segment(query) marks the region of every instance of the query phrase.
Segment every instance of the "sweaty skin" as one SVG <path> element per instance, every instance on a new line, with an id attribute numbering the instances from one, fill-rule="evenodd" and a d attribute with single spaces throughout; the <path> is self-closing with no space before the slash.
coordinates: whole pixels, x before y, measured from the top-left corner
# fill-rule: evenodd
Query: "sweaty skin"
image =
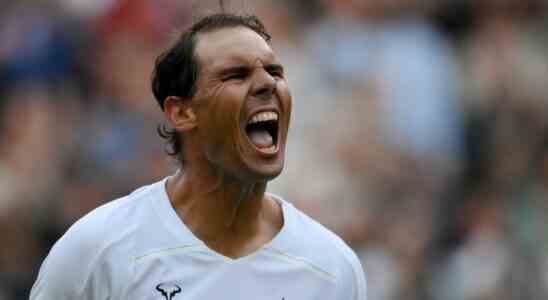
<path id="1" fill-rule="evenodd" d="M 195 97 L 200 104 L 196 113 L 204 115 L 204 122 L 201 123 L 203 136 L 203 140 L 210 141 L 204 150 L 209 160 L 224 167 L 236 177 L 247 176 L 251 180 L 256 180 L 258 174 L 264 174 L 263 180 L 272 179 L 280 173 L 283 167 L 285 143 L 289 121 L 290 107 L 290 97 L 285 79 L 268 73 L 265 67 L 277 63 L 275 56 L 266 42 L 257 33 L 245 28 L 233 28 L 205 34 L 200 39 L 196 49 L 202 69 L 199 76 L 198 83 L 199 88 Z M 273 158 L 266 158 L 259 156 L 248 140 L 244 130 L 249 115 L 254 109 L 270 106 L 280 111 L 280 131 L 281 135 L 279 155 Z M 243 74 L 235 73 L 225 74 L 226 70 L 238 67 L 246 68 Z M 223 32 L 231 30 L 236 32 L 236 37 Z M 248 76 L 243 79 L 230 76 Z M 262 89 L 268 90 L 259 94 Z M 217 47 L 212 47 L 212 42 Z"/>
<path id="2" fill-rule="evenodd" d="M 165 103 L 166 116 L 173 127 L 183 133 L 185 141 L 183 150 L 185 158 L 184 169 L 168 180 L 167 191 L 171 202 L 177 213 L 189 229 L 211 249 L 227 257 L 238 258 L 256 251 L 271 240 L 280 230 L 283 225 L 283 216 L 279 204 L 265 195 L 267 181 L 277 176 L 283 170 L 285 147 L 291 109 L 291 98 L 282 68 L 268 43 L 260 35 L 245 27 L 232 27 L 198 34 L 195 52 L 199 66 L 195 95 L 188 100 L 169 96 Z M 279 112 L 277 150 L 273 155 L 262 152 L 249 140 L 245 130 L 248 120 L 254 113 L 265 110 Z"/>

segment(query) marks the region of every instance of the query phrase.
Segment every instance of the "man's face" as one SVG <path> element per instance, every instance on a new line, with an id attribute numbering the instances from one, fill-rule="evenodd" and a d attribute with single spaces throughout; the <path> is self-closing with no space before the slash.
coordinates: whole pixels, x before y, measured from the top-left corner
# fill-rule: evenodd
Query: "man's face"
<path id="1" fill-rule="evenodd" d="M 283 69 L 267 42 L 257 33 L 246 27 L 234 27 L 198 34 L 195 53 L 199 66 L 199 72 L 196 84 L 196 93 L 193 98 L 198 124 L 198 133 L 205 158 L 216 168 L 238 179 L 246 181 L 262 181 L 269 180 L 277 176 L 283 168 L 285 147 L 291 109 L 291 99 Z"/>

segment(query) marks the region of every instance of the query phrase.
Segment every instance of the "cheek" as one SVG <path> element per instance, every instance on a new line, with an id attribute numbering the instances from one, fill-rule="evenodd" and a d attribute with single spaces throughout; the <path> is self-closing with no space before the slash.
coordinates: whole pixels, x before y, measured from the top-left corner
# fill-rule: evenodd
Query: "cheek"
<path id="1" fill-rule="evenodd" d="M 236 86 L 222 86 L 214 92 L 211 98 L 210 112 L 210 117 L 214 123 L 217 123 L 218 127 L 223 127 L 216 130 L 227 130 L 236 129 L 242 116 L 242 108 L 244 104 L 245 96 L 246 95 L 243 88 Z"/>
<path id="2" fill-rule="evenodd" d="M 289 108 L 287 109 L 291 109 L 291 96 L 288 85 L 287 86 L 287 81 L 283 80 L 279 80 L 277 83 L 276 90 L 281 102 L 283 106 Z"/>
<path id="3" fill-rule="evenodd" d="M 218 127 L 225 124 L 233 123 L 234 119 L 238 117 L 244 97 L 241 96 L 242 92 L 237 88 L 230 86 L 220 84 L 216 86 L 211 86 L 204 89 L 206 92 L 199 96 L 198 105 L 200 112 L 200 116 L 202 120 L 202 127 L 208 130 L 215 129 L 211 127 Z"/>
<path id="4" fill-rule="evenodd" d="M 206 141 L 208 146 L 206 150 L 212 158 L 217 157 L 220 153 L 228 151 L 235 146 L 234 141 L 239 138 L 241 113 L 245 97 L 244 89 L 236 86 L 226 86 L 220 85 L 219 87 L 209 89 L 210 92 L 203 99 L 204 104 L 201 110 L 202 122 L 202 138 Z"/>
<path id="5" fill-rule="evenodd" d="M 286 81 L 279 81 L 277 84 L 277 92 L 281 107 L 282 111 L 286 117 L 288 123 L 290 118 L 292 107 L 292 97 L 290 92 Z"/>

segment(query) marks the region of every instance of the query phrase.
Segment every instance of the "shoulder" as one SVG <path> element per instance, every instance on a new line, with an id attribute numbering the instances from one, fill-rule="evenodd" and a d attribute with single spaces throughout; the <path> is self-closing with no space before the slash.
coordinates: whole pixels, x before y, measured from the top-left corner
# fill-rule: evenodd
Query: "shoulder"
<path id="1" fill-rule="evenodd" d="M 124 197 L 112 201 L 93 210 L 72 225 L 68 230 L 53 246 L 43 263 L 36 281 L 31 292 L 31 299 L 87 299 L 84 295 L 89 292 L 94 294 L 99 291 L 87 291 L 101 280 L 112 280 L 111 275 L 106 274 L 113 263 L 118 260 L 125 251 L 129 251 L 131 244 L 128 239 L 135 231 L 136 221 L 143 212 L 147 210 L 145 202 L 153 192 L 153 184 L 139 189 Z"/>
<path id="2" fill-rule="evenodd" d="M 310 249 L 314 250 L 314 253 L 309 253 L 309 255 L 321 261 L 327 259 L 336 262 L 340 265 L 354 265 L 359 264 L 357 257 L 352 249 L 336 234 L 324 226 L 301 211 L 291 205 L 296 217 L 294 220 L 296 224 L 295 229 L 300 228 L 300 232 L 295 232 L 301 236 L 301 242 L 304 247 L 305 243 Z"/>
<path id="3" fill-rule="evenodd" d="M 74 223 L 62 237 L 53 247 L 52 251 L 58 249 L 63 251 L 63 248 L 97 252 L 108 246 L 111 243 L 129 233 L 139 224 L 137 222 L 142 214 L 147 212 L 149 207 L 147 200 L 151 198 L 155 192 L 157 183 L 142 187 L 123 197 L 116 199 L 96 208 Z"/>
<path id="4" fill-rule="evenodd" d="M 345 289 L 354 291 L 356 295 L 364 295 L 359 297 L 355 295 L 347 299 L 366 299 L 360 297 L 365 297 L 365 282 L 364 271 L 359 260 L 354 252 L 341 238 L 321 224 L 293 206 L 293 205 L 280 198 L 288 215 L 287 222 L 290 222 L 288 229 L 288 235 L 290 235 L 291 245 L 287 245 L 287 249 L 294 255 L 305 259 L 334 278 L 341 289 Z"/>

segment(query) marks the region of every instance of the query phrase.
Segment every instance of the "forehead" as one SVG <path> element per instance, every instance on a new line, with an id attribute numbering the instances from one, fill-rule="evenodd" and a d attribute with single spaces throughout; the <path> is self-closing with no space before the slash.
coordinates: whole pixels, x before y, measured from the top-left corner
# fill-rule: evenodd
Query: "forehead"
<path id="1" fill-rule="evenodd" d="M 195 50 L 195 54 L 200 62 L 200 66 L 204 69 L 214 69 L 233 64 L 257 64 L 259 60 L 263 64 L 276 62 L 276 58 L 269 44 L 258 34 L 247 27 L 240 26 L 238 27 L 224 28 L 210 32 L 202 33 L 197 36 L 197 42 Z"/>

